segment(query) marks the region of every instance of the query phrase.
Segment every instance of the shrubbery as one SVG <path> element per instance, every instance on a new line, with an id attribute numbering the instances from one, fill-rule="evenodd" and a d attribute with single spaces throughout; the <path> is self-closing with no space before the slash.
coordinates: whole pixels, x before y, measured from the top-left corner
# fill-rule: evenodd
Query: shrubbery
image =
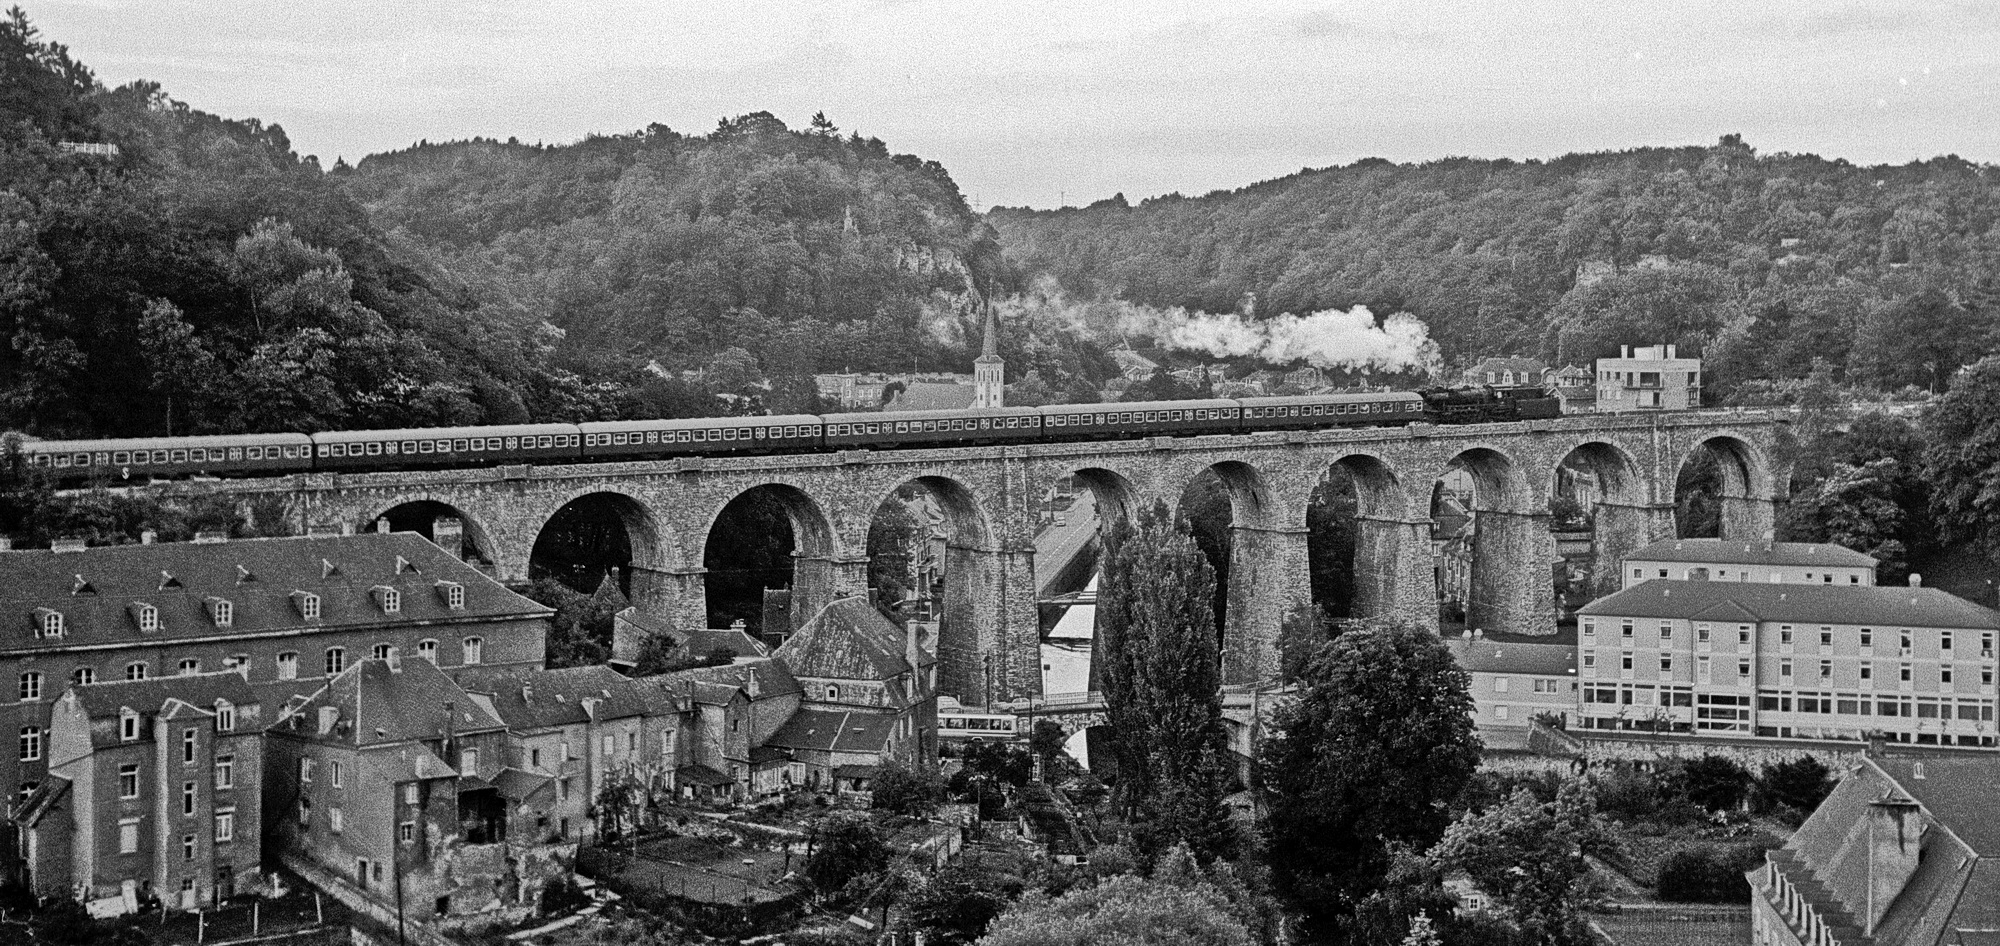
<path id="1" fill-rule="evenodd" d="M 1754 844 L 1730 845 L 1695 843 L 1677 847 L 1661 863 L 1656 880 L 1656 892 L 1661 899 L 1675 902 L 1742 903 L 1748 900 L 1749 887 L 1744 875 L 1763 861 L 1763 846 Z"/>

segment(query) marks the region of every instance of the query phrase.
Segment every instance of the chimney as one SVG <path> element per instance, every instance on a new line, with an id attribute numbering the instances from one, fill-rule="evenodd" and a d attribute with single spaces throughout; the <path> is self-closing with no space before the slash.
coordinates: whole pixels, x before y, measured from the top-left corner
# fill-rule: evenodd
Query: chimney
<path id="1" fill-rule="evenodd" d="M 58 553 L 64 553 L 83 552 L 87 547 L 87 540 L 79 537 L 73 538 L 58 538 L 51 541 L 51 551 Z"/>
<path id="2" fill-rule="evenodd" d="M 1626 359 L 1631 359 L 1631 346 L 1627 345 L 1621 345 L 1621 358 Z"/>
<path id="3" fill-rule="evenodd" d="M 1910 588 L 1922 588 L 1922 577 L 1920 573 L 1912 572 L 1908 577 L 1907 581 Z"/>
<path id="4" fill-rule="evenodd" d="M 464 559 L 464 529 L 462 520 L 457 517 L 445 516 L 434 519 L 432 526 L 432 542 L 455 559 Z"/>
<path id="5" fill-rule="evenodd" d="M 320 706 L 318 713 L 318 734 L 325 735 L 331 733 L 339 717 L 340 712 L 337 707 L 329 706 Z"/>
<path id="6" fill-rule="evenodd" d="M 0 552 L 10 551 L 13 550 L 13 540 L 11 537 L 0 535 Z"/>
<path id="7" fill-rule="evenodd" d="M 1882 919 L 1918 867 L 1923 826 L 1917 803 L 1893 787 L 1879 799 L 1870 803 L 1868 815 L 1868 883 L 1864 935 L 1873 936 Z"/>
<path id="8" fill-rule="evenodd" d="M 760 684 L 756 666 L 751 666 L 748 670 L 745 682 L 745 692 L 750 699 L 754 700 L 760 697 Z"/>
<path id="9" fill-rule="evenodd" d="M 156 543 L 157 539 L 157 531 L 150 529 L 145 529 L 140 534 L 140 543 L 143 545 L 152 545 Z"/>
<path id="10" fill-rule="evenodd" d="M 731 623 L 730 630 L 734 631 L 747 633 L 747 623 L 746 619 L 738 618 Z"/>
<path id="11" fill-rule="evenodd" d="M 531 704 L 533 700 L 533 690 L 531 682 L 524 680 L 520 689 L 522 702 L 525 704 Z"/>
<path id="12" fill-rule="evenodd" d="M 1675 359 L 1677 356 L 1676 352 L 1677 346 L 1674 344 L 1669 344 L 1665 346 L 1665 357 L 1668 359 Z"/>
<path id="13" fill-rule="evenodd" d="M 400 648 L 392 647 L 388 651 L 386 657 L 386 662 L 389 670 L 393 673 L 400 673 L 402 670 L 402 656 Z"/>
<path id="14" fill-rule="evenodd" d="M 196 533 L 193 540 L 195 544 L 219 544 L 227 542 L 229 537 L 227 531 L 217 530 L 203 530 Z"/>

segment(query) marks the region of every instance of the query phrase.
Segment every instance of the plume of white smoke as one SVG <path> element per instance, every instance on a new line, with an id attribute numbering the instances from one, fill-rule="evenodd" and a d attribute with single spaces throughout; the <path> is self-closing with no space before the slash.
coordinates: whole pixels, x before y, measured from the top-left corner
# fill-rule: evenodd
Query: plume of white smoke
<path id="1" fill-rule="evenodd" d="M 1288 364 L 1302 361 L 1318 367 L 1363 368 L 1385 371 L 1434 370 L 1439 356 L 1437 344 L 1429 338 L 1427 325 L 1410 313 L 1394 313 L 1379 323 L 1365 305 L 1348 310 L 1329 309 L 1302 316 L 1289 313 L 1261 321 L 1240 315 L 1133 308 L 1124 330 L 1150 336 L 1166 348 L 1203 351 L 1219 357 L 1252 357 L 1271 364 Z"/>

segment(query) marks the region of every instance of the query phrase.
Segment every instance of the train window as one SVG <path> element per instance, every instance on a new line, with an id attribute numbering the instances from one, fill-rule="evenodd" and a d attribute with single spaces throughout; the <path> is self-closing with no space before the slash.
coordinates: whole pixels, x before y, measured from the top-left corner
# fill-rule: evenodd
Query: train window
<path id="1" fill-rule="evenodd" d="M 188 459 L 187 452 L 184 448 L 170 451 L 171 462 L 178 463 L 185 463 Z"/>
<path id="2" fill-rule="evenodd" d="M 879 435 L 882 431 L 882 425 L 870 423 L 872 424 L 867 425 L 867 433 L 870 435 Z"/>
<path id="3" fill-rule="evenodd" d="M 627 435 L 621 432 L 610 435 L 610 441 L 612 445 L 623 445 L 627 444 Z"/>
<path id="4" fill-rule="evenodd" d="M 380 442 L 370 442 L 366 444 L 366 455 L 371 456 L 379 456 L 381 453 L 381 446 Z"/>
<path id="5" fill-rule="evenodd" d="M 780 433 L 781 437 L 789 438 L 797 436 L 798 427 L 795 425 L 789 425 L 781 428 Z"/>
<path id="6" fill-rule="evenodd" d="M 692 437 L 690 431 L 682 430 L 672 434 L 674 441 L 681 443 L 687 443 L 691 441 Z"/>
<path id="7" fill-rule="evenodd" d="M 650 444 L 656 444 L 660 442 L 661 437 L 659 431 L 646 431 L 645 441 Z"/>
<path id="8" fill-rule="evenodd" d="M 733 428 L 728 428 L 721 432 L 723 441 L 732 441 L 737 439 L 737 430 Z"/>
<path id="9" fill-rule="evenodd" d="M 439 439 L 434 442 L 434 452 L 439 453 L 447 453 L 451 452 L 451 441 Z"/>
<path id="10" fill-rule="evenodd" d="M 753 439 L 766 439 L 767 429 L 762 427 L 759 427 L 752 430 Z"/>
<path id="11" fill-rule="evenodd" d="M 451 441 L 451 449 L 458 452 L 463 452 L 469 450 L 469 442 L 465 439 L 455 439 Z"/>
<path id="12" fill-rule="evenodd" d="M 129 464 L 130 460 L 130 451 L 118 451 L 113 454 L 113 463 L 121 466 Z"/>
<path id="13" fill-rule="evenodd" d="M 700 443 L 707 441 L 709 432 L 705 429 L 695 429 L 689 433 L 692 442 Z"/>
<path id="14" fill-rule="evenodd" d="M 239 461 L 244 459 L 244 449 L 240 447 L 227 449 L 227 459 L 230 461 Z"/>
<path id="15" fill-rule="evenodd" d="M 283 448 L 283 457 L 290 459 L 296 459 L 300 457 L 303 449 L 308 455 L 311 450 L 295 446 L 287 446 Z M 272 448 L 271 458 L 276 459 L 276 448 Z"/>
<path id="16" fill-rule="evenodd" d="M 406 451 L 424 454 L 428 454 L 433 453 L 435 448 L 433 441 L 425 440 L 415 443 L 418 449 L 414 451 Z"/>

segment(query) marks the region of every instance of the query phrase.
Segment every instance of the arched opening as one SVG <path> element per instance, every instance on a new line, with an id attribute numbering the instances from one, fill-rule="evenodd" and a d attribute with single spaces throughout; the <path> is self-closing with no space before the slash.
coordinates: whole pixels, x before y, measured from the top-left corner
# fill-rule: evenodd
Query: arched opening
<path id="1" fill-rule="evenodd" d="M 1295 589 L 1280 588 L 1285 578 L 1303 579 L 1304 575 L 1286 576 L 1270 516 L 1269 493 L 1258 470 L 1246 464 L 1230 460 L 1205 469 L 1183 488 L 1177 510 L 1179 520 L 1209 561 L 1216 574 L 1214 609 L 1227 683 L 1246 683 L 1275 674 L 1276 644 L 1282 617 L 1291 611 Z"/>
<path id="2" fill-rule="evenodd" d="M 1042 682 L 1045 694 L 1067 694 L 1101 689 L 1092 660 L 1099 624 L 1097 600 L 1102 574 L 1103 536 L 1115 523 L 1126 521 L 1136 502 L 1132 486 L 1121 474 L 1098 468 L 1083 468 L 1068 472 L 1044 485 L 1037 497 L 1036 576 Z"/>
<path id="3" fill-rule="evenodd" d="M 364 530 L 418 533 L 455 556 L 490 573 L 495 565 L 494 546 L 483 525 L 456 507 L 436 500 L 417 500 L 399 503 L 369 522 L 360 524 Z"/>
<path id="4" fill-rule="evenodd" d="M 1034 653 L 1014 654 L 996 607 L 1007 565 L 995 545 L 993 530 L 976 497 L 966 485 L 949 477 L 919 476 L 898 485 L 880 500 L 870 521 L 868 540 L 868 586 L 875 595 L 878 608 L 899 622 L 918 621 L 940 661 L 940 689 L 972 705 L 987 705 L 996 693 L 1019 690 L 1009 679 L 1037 668 Z"/>
<path id="5" fill-rule="evenodd" d="M 1320 618 L 1333 625 L 1357 618 L 1385 617 L 1402 609 L 1398 570 L 1413 524 L 1397 477 L 1379 458 L 1355 454 L 1332 462 L 1307 502 L 1306 521 L 1311 600 Z"/>
<path id="6" fill-rule="evenodd" d="M 1530 498 L 1521 469 L 1512 459 L 1492 448 L 1478 447 L 1459 453 L 1433 483 L 1430 505 L 1440 631 L 1450 634 L 1465 631 L 1547 634 L 1554 632 L 1553 592 L 1557 561 L 1547 524 Z"/>
<path id="7" fill-rule="evenodd" d="M 1556 575 L 1555 592 L 1560 624 L 1587 602 L 1616 591 L 1621 586 L 1618 571 L 1620 561 L 1630 553 L 1671 531 L 1671 526 L 1651 504 L 1647 486 L 1635 462 L 1623 449 L 1609 443 L 1591 442 L 1576 446 L 1554 468 L 1548 486 L 1549 526 L 1561 564 Z"/>
<path id="8" fill-rule="evenodd" d="M 1704 440 L 1691 451 L 1678 469 L 1675 484 L 1675 535 L 1681 538 L 1719 538 L 1755 540 L 1772 538 L 1775 511 L 1770 474 L 1758 453 L 1747 443 L 1734 437 L 1718 436 Z"/>
<path id="9" fill-rule="evenodd" d="M 770 483 L 741 492 L 719 511 L 707 532 L 703 555 L 708 625 L 726 628 L 741 620 L 748 632 L 782 638 L 834 599 L 836 591 L 860 591 L 834 574 L 843 563 L 834 561 L 830 524 L 820 506 L 795 487 Z"/>
<path id="10" fill-rule="evenodd" d="M 631 565 L 655 561 L 658 544 L 658 526 L 650 510 L 637 499 L 620 493 L 598 492 L 574 498 L 558 509 L 541 528 L 530 553 L 529 580 L 553 579 L 582 594 L 593 594 L 610 578 L 621 595 L 631 595 Z"/>

